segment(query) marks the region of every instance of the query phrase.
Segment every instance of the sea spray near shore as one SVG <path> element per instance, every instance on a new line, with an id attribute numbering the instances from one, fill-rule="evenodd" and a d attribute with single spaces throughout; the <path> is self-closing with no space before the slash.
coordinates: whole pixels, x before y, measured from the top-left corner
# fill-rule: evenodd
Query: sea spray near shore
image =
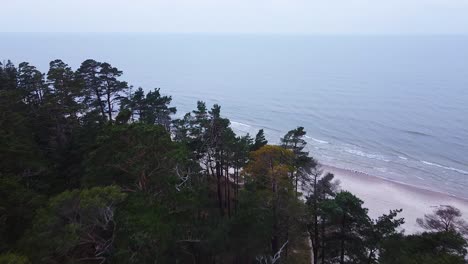
<path id="1" fill-rule="evenodd" d="M 463 196 L 463 187 L 460 192 L 452 192 L 441 186 L 431 185 L 431 180 L 428 181 L 428 174 L 415 174 L 412 178 L 410 173 L 405 176 L 410 177 L 414 180 L 402 179 L 396 177 L 392 170 L 391 166 L 395 166 L 396 161 L 411 169 L 420 170 L 417 166 L 423 164 L 429 166 L 434 166 L 446 170 L 465 174 L 466 171 L 433 163 L 426 161 L 419 161 L 399 155 L 393 157 L 372 153 L 367 153 L 361 150 L 344 145 L 340 146 L 327 141 L 315 138 L 308 135 L 304 136 L 310 145 L 308 148 L 312 155 L 322 161 L 325 157 L 325 161 L 336 166 L 342 164 L 342 168 L 351 172 L 362 173 L 374 177 L 378 177 L 395 183 L 407 185 L 416 188 L 442 193 L 445 195 L 450 195 L 464 199 L 468 199 L 468 196 Z M 350 154 L 360 158 L 361 157 L 371 160 L 375 160 L 388 163 L 385 167 L 361 167 L 359 163 L 350 164 L 349 162 L 344 164 L 336 161 L 339 155 L 324 157 L 323 153 L 327 150 L 325 145 L 330 145 L 330 149 L 338 149 L 342 152 Z M 248 133 L 252 135 L 260 128 L 244 123 L 235 121 L 231 121 L 233 128 L 237 133 L 244 134 Z M 275 131 L 270 131 L 266 128 L 266 134 L 276 134 Z M 273 139 L 273 143 L 279 144 L 278 140 Z"/>

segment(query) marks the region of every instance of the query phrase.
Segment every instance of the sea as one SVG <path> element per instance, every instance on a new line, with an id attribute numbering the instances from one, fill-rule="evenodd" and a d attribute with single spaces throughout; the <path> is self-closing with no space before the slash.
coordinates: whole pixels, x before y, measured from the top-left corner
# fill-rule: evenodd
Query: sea
<path id="1" fill-rule="evenodd" d="M 0 33 L 0 60 L 10 59 L 17 65 L 25 60 L 46 73 L 49 61 L 60 58 L 75 69 L 85 60 L 90 58 L 110 63 L 124 72 L 123 79 L 135 87 L 142 87 L 146 90 L 161 88 L 162 93 L 172 96 L 179 116 L 194 109 L 198 100 L 205 101 L 210 108 L 214 104 L 221 104 L 223 115 L 229 118 L 233 129 L 240 134 L 250 133 L 253 137 L 259 129 L 264 129 L 270 143 L 279 143 L 279 139 L 289 130 L 302 125 L 307 132 L 307 151 L 321 163 L 455 196 L 468 200 L 468 36 L 444 35 L 289 35 L 219 34 L 105 33 Z"/>

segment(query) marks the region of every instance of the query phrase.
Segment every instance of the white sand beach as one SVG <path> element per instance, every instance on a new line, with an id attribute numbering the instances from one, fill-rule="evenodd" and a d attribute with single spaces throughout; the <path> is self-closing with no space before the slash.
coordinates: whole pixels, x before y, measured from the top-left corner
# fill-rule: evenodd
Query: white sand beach
<path id="1" fill-rule="evenodd" d="M 424 214 L 429 213 L 433 210 L 432 206 L 443 205 L 451 205 L 461 210 L 464 218 L 468 220 L 468 200 L 433 191 L 422 189 L 401 183 L 395 182 L 363 173 L 334 167 L 326 165 L 322 165 L 324 172 L 332 172 L 341 183 L 340 186 L 342 190 L 350 191 L 364 201 L 364 207 L 369 208 L 369 214 L 373 219 L 387 212 L 391 209 L 404 209 L 400 215 L 405 218 L 405 223 L 403 227 L 406 233 L 413 233 L 423 230 L 416 224 L 416 219 L 424 216 Z"/>

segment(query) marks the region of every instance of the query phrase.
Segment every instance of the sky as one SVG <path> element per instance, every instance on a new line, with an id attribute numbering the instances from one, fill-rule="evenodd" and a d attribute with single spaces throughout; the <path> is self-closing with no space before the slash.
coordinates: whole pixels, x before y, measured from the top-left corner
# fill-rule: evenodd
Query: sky
<path id="1" fill-rule="evenodd" d="M 319 34 L 468 34 L 468 0 L 22 0 L 0 0 L 0 15 L 1 31 L 6 32 L 155 32 L 214 33 Z"/>

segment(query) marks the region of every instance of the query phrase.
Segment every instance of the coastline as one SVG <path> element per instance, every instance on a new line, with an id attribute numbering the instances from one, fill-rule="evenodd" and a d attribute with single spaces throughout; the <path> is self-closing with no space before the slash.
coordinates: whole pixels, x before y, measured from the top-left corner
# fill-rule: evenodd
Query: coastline
<path id="1" fill-rule="evenodd" d="M 374 218 L 387 213 L 392 209 L 404 209 L 399 215 L 405 218 L 405 222 L 402 227 L 408 234 L 424 231 L 417 224 L 415 219 L 423 217 L 426 214 L 432 212 L 433 206 L 444 205 L 451 205 L 459 209 L 463 213 L 463 218 L 468 219 L 468 200 L 462 198 L 439 192 L 421 188 L 414 186 L 371 175 L 361 172 L 344 169 L 325 164 L 321 164 L 323 171 L 333 173 L 336 179 L 340 181 L 340 189 L 350 191 L 364 201 L 364 207 L 369 208 L 369 216 Z"/>

